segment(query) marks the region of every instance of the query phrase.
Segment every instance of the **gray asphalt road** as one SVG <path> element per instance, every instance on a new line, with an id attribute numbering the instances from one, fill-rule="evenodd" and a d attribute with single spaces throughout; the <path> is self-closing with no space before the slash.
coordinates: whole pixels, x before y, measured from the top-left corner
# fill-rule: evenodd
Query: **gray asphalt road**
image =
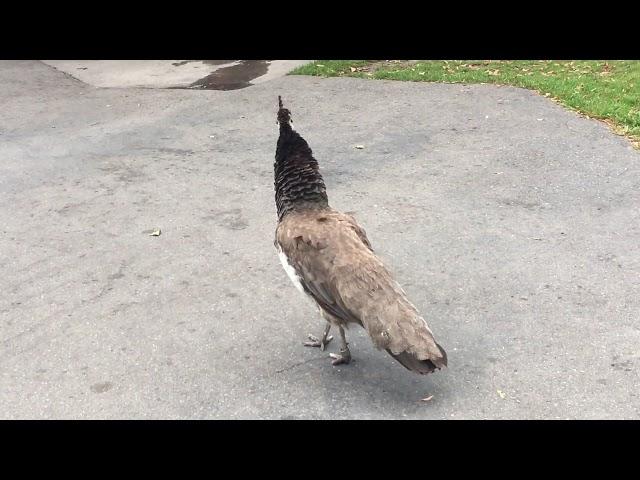
<path id="1" fill-rule="evenodd" d="M 0 67 L 0 333 L 0 418 L 637 418 L 640 411 L 640 304 L 639 153 L 597 121 L 582 118 L 531 92 L 517 88 L 288 77 L 229 92 L 137 89 L 96 89 L 38 62 L 1 62 Z M 277 132 L 275 116 L 278 93 L 293 112 L 295 126 L 309 142 L 321 164 L 333 206 L 356 214 L 379 253 L 386 259 L 449 353 L 450 368 L 425 378 L 411 374 L 385 354 L 375 351 L 362 331 L 349 331 L 354 364 L 333 368 L 327 354 L 301 346 L 307 332 L 319 333 L 324 324 L 283 273 L 272 242 L 275 225 L 272 168 Z M 148 236 L 154 228 L 162 229 L 159 237 Z"/>

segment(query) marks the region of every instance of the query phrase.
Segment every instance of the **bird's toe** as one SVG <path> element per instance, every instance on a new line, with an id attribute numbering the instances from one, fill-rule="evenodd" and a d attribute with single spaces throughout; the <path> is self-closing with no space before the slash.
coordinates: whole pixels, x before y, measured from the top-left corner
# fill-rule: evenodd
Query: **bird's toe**
<path id="1" fill-rule="evenodd" d="M 312 334 L 308 334 L 307 339 L 308 337 L 309 341 L 304 342 L 304 346 L 313 347 L 322 347 L 322 343 L 319 338 Z"/>
<path id="2" fill-rule="evenodd" d="M 303 345 L 309 347 L 319 347 L 323 352 L 326 347 L 333 338 L 333 336 L 329 336 L 323 341 L 314 335 L 310 334 L 308 336 L 309 341 L 304 342 Z"/>
<path id="3" fill-rule="evenodd" d="M 349 351 L 347 350 L 346 352 L 341 350 L 341 354 L 336 354 L 332 353 L 328 355 L 332 358 L 332 365 L 349 364 L 351 361 L 351 356 Z"/>

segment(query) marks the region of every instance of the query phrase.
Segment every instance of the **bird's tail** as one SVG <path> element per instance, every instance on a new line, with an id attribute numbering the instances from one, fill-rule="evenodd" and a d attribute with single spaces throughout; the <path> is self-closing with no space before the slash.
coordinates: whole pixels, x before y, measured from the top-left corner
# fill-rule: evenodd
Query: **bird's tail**
<path id="1" fill-rule="evenodd" d="M 279 109 L 277 116 L 277 120 L 281 128 L 284 126 L 290 126 L 291 121 L 291 113 L 288 109 L 284 108 L 281 96 L 278 96 Z"/>
<path id="2" fill-rule="evenodd" d="M 406 351 L 394 355 L 388 348 L 387 351 L 390 355 L 407 369 L 420 374 L 426 374 L 431 373 L 435 370 L 447 366 L 447 356 L 445 351 L 440 345 L 436 343 L 441 355 L 439 358 L 433 358 L 425 360 L 420 360 L 413 354 Z"/>

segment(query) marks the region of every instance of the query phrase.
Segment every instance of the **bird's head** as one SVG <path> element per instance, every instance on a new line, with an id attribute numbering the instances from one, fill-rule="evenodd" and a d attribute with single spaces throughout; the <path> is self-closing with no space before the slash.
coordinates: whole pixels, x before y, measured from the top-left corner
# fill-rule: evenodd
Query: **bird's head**
<path id="1" fill-rule="evenodd" d="M 277 116 L 277 123 L 282 126 L 292 124 L 293 122 L 291 118 L 291 113 L 289 109 L 283 107 L 281 96 L 278 96 L 279 108 Z"/>

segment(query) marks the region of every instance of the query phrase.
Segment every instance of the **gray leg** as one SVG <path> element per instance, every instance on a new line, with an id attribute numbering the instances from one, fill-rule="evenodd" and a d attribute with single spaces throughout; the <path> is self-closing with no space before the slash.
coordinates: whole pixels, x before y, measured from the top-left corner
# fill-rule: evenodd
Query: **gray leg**
<path id="1" fill-rule="evenodd" d="M 330 356 L 333 360 L 332 363 L 333 365 L 346 364 L 350 363 L 351 359 L 351 356 L 346 339 L 344 329 L 341 325 L 339 328 L 341 339 L 341 345 L 340 354 L 330 354 Z"/>
<path id="2" fill-rule="evenodd" d="M 320 347 L 323 352 L 327 345 L 333 338 L 332 336 L 328 336 L 331 326 L 331 325 L 328 321 L 323 334 L 321 341 L 315 336 L 311 334 L 307 335 L 310 341 L 304 343 L 305 346 L 314 347 Z"/>

